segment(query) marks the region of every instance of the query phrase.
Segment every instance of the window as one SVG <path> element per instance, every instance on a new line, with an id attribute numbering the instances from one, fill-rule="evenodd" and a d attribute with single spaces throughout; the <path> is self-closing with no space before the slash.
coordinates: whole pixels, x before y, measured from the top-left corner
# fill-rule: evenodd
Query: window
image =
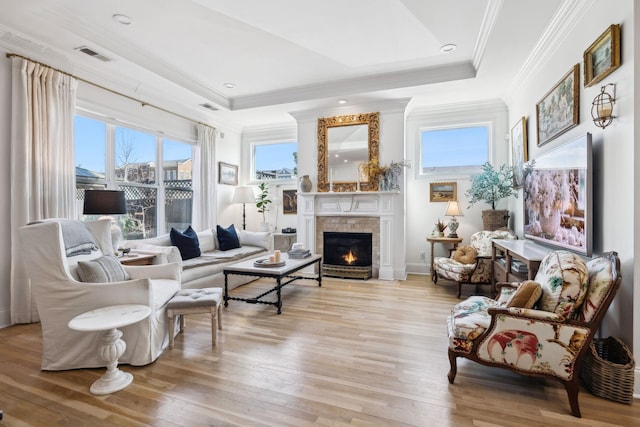
<path id="1" fill-rule="evenodd" d="M 273 143 L 253 144 L 252 155 L 252 179 L 257 180 L 288 180 L 295 179 L 297 174 L 297 142 L 279 142 Z"/>
<path id="2" fill-rule="evenodd" d="M 173 226 L 183 228 L 191 223 L 192 205 L 191 165 L 192 157 L 192 148 L 190 144 L 161 138 L 159 134 L 118 126 L 108 122 L 77 115 L 75 121 L 75 151 L 77 199 L 83 201 L 85 189 L 116 189 L 124 191 L 127 204 L 127 214 L 118 218 L 125 239 L 136 239 L 152 237 L 165 233 Z M 159 183 L 156 177 L 165 177 Z"/>
<path id="3" fill-rule="evenodd" d="M 80 189 L 97 189 L 104 188 L 106 183 L 106 123 L 81 116 L 76 116 L 74 125 L 75 139 L 76 186 Z"/>
<path id="4" fill-rule="evenodd" d="M 471 167 L 479 167 L 489 160 L 489 144 L 490 138 L 489 125 L 472 126 L 421 130 L 420 135 L 420 150 L 421 173 L 426 174 L 438 170 L 456 171 L 461 170 L 467 170 Z"/>

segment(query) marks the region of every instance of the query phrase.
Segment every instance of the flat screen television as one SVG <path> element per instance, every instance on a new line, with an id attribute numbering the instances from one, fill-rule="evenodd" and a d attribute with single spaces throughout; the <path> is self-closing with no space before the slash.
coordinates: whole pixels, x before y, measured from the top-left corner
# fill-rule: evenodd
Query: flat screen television
<path id="1" fill-rule="evenodd" d="M 592 251 L 592 142 L 590 132 L 577 138 L 563 144 L 538 157 L 525 168 L 523 193 L 524 205 L 524 237 L 548 245 L 570 250 L 590 258 Z"/>

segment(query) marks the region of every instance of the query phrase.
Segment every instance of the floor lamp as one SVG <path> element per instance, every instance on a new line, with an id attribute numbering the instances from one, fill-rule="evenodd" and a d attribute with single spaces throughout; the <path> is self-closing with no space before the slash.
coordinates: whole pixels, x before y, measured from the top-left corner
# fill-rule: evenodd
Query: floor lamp
<path id="1" fill-rule="evenodd" d="M 242 203 L 243 207 L 243 212 L 242 229 L 245 230 L 246 228 L 246 214 L 245 207 L 246 203 L 256 203 L 256 198 L 253 187 L 236 187 L 233 196 L 232 203 Z"/>
<path id="2" fill-rule="evenodd" d="M 125 191 L 107 190 L 85 190 L 84 199 L 84 204 L 83 213 L 86 215 L 120 215 L 126 213 Z M 114 253 L 117 254 L 119 242 L 122 238 L 122 231 L 114 217 L 110 216 L 104 216 L 99 219 L 110 219 L 112 223 L 111 228 L 111 234 Z"/>

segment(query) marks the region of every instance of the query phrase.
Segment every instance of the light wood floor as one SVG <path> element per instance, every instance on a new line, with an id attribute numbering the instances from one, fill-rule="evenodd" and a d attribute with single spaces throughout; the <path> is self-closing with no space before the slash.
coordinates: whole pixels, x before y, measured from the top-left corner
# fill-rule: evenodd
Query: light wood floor
<path id="1" fill-rule="evenodd" d="M 423 276 L 413 276 L 403 282 L 324 280 L 322 288 L 308 281 L 285 287 L 283 314 L 276 315 L 274 307 L 233 301 L 223 312 L 224 328 L 219 335 L 218 347 L 212 348 L 208 315 L 189 315 L 185 333 L 177 336 L 175 349 L 166 351 L 155 363 L 145 367 L 122 366 L 123 370 L 134 373 L 134 383 L 123 391 L 100 397 L 89 394 L 88 386 L 104 372 L 103 368 L 60 372 L 43 372 L 39 370 L 41 353 L 39 324 L 13 326 L 0 330 L 0 409 L 4 411 L 3 426 L 107 426 L 111 425 L 198 426 L 240 425 L 245 426 L 523 426 L 585 426 L 640 425 L 640 404 L 626 405 L 596 397 L 583 389 L 579 395 L 583 419 L 572 418 L 564 389 L 555 382 L 533 379 L 460 359 L 456 383 L 450 386 L 445 375 L 448 371 L 446 317 L 456 301 L 454 285 L 436 287 Z M 234 295 L 254 295 L 269 282 L 261 281 L 233 290 Z"/>

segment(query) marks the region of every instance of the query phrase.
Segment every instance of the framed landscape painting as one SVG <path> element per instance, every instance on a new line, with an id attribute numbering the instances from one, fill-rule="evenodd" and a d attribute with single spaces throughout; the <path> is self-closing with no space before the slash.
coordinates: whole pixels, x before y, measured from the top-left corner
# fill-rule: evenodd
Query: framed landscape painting
<path id="1" fill-rule="evenodd" d="M 457 200 L 457 187 L 456 182 L 441 182 L 437 183 L 430 183 L 430 202 L 442 202 L 453 201 Z"/>
<path id="2" fill-rule="evenodd" d="M 620 24 L 613 24 L 584 52 L 584 86 L 589 87 L 599 82 L 608 75 L 620 66 L 621 62 L 620 39 Z"/>
<path id="3" fill-rule="evenodd" d="M 577 64 L 536 104 L 536 108 L 538 147 L 557 137 L 577 125 L 579 120 L 579 64 Z"/>
<path id="4" fill-rule="evenodd" d="M 218 171 L 219 171 L 218 178 L 218 182 L 221 184 L 234 185 L 238 185 L 238 166 L 230 164 L 223 162 L 218 162 L 219 166 Z"/>

